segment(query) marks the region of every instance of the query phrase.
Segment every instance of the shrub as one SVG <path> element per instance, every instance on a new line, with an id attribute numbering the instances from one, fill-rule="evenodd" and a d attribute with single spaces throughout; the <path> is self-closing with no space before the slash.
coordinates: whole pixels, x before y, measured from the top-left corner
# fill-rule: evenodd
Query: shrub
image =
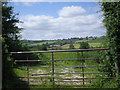
<path id="1" fill-rule="evenodd" d="M 88 42 L 80 42 L 80 47 L 78 48 L 83 49 L 88 49 L 89 47 L 89 46 Z"/>

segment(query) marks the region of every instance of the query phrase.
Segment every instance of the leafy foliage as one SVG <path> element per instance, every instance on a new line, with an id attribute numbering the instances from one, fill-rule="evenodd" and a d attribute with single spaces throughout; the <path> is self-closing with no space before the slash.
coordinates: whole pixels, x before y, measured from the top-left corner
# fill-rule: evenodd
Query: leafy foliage
<path id="1" fill-rule="evenodd" d="M 15 18 L 17 14 L 14 14 L 13 9 L 12 11 L 13 7 L 9 6 L 8 7 L 6 3 L 3 3 L 2 10 L 2 36 L 5 40 L 5 44 L 9 45 L 8 46 L 8 51 L 17 51 L 21 49 L 22 48 L 18 48 L 16 47 L 21 47 L 21 44 L 19 39 L 20 37 L 20 31 L 22 30 L 20 27 L 19 29 L 17 25 L 16 27 L 16 23 L 19 23 L 19 20 L 16 18 Z"/>
<path id="2" fill-rule="evenodd" d="M 80 47 L 78 48 L 83 49 L 88 49 L 89 47 L 89 46 L 88 42 L 80 42 Z"/>
<path id="3" fill-rule="evenodd" d="M 15 24 L 20 23 L 19 19 L 16 18 L 16 14 L 17 16 L 18 14 L 19 13 L 15 14 L 13 11 L 13 7 L 9 6 L 7 6 L 7 3 L 3 3 L 2 8 L 2 37 L 3 37 L 5 42 L 4 42 L 7 46 L 8 52 L 12 52 L 25 51 L 29 51 L 29 49 L 27 45 L 23 45 L 23 44 L 20 39 L 22 38 L 20 34 L 22 30 L 22 28 L 20 28 Z M 26 55 L 14 55 L 16 54 L 12 55 L 12 58 L 20 60 L 18 59 L 26 59 Z M 28 55 L 29 57 L 29 59 L 34 59 L 32 58 L 37 59 L 38 59 L 38 57 L 34 55 Z"/>
<path id="4" fill-rule="evenodd" d="M 119 78 L 120 68 L 120 51 L 119 53 L 120 47 L 120 1 L 118 2 L 104 2 L 100 3 L 101 7 L 101 11 L 105 12 L 103 14 L 104 18 L 103 21 L 105 28 L 106 26 L 107 32 L 107 41 L 109 42 L 108 44 L 109 50 L 110 51 L 106 52 L 106 56 L 103 56 L 106 58 L 102 61 L 106 64 L 107 64 L 108 68 L 107 69 L 103 69 L 103 71 L 107 71 L 111 73 L 112 74 L 107 75 L 110 76 L 111 76 Z"/>
<path id="5" fill-rule="evenodd" d="M 40 45 L 37 45 L 37 50 L 47 50 L 47 48 L 48 44 L 44 44 Z"/>
<path id="6" fill-rule="evenodd" d="M 14 60 L 11 58 L 11 55 L 5 53 L 7 53 L 11 51 L 19 51 L 25 49 L 24 45 L 23 47 L 22 44 L 19 39 L 20 38 L 20 34 L 19 36 L 21 29 L 20 27 L 19 29 L 17 25 L 16 27 L 16 23 L 17 23 L 20 21 L 16 18 L 15 18 L 17 14 L 14 14 L 13 9 L 13 7 L 9 6 L 7 6 L 7 3 L 2 3 L 2 67 L 3 71 L 2 75 L 3 74 L 2 76 L 3 80 L 2 78 L 3 83 L 2 81 L 3 87 L 5 89 L 12 89 L 16 88 L 21 87 L 21 85 L 17 83 L 19 82 L 24 83 L 25 87 L 29 87 L 28 86 L 26 83 L 26 82 L 20 80 L 15 78 L 16 76 L 12 68 L 10 67 L 14 64 L 10 61 Z M 13 82 L 14 80 L 14 84 Z M 15 58 L 15 55 L 14 56 Z"/>
<path id="7" fill-rule="evenodd" d="M 119 11 L 120 7 L 120 2 L 103 2 L 102 4 L 101 2 L 101 7 L 102 5 L 101 9 L 104 13 L 103 14 L 104 18 L 103 21 L 105 26 L 107 30 L 107 39 L 109 43 L 109 47 L 110 51 L 108 53 L 109 59 L 112 65 L 112 66 L 116 67 L 116 71 L 113 70 L 112 70 L 115 74 L 120 68 L 120 67 L 117 66 L 120 66 L 120 59 L 119 61 L 120 54 L 119 49 L 120 51 L 120 42 L 119 44 L 120 40 L 119 38 L 120 36 L 120 9 Z"/>
<path id="8" fill-rule="evenodd" d="M 69 47 L 70 49 L 74 49 L 74 47 L 73 43 L 70 43 Z"/>

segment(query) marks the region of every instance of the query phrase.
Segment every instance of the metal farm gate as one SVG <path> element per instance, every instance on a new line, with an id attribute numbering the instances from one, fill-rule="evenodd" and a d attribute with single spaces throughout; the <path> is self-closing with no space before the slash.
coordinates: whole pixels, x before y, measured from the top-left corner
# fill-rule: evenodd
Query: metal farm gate
<path id="1" fill-rule="evenodd" d="M 19 77 L 17 78 L 25 79 L 28 83 L 30 85 L 44 85 L 61 86 L 73 86 L 78 87 L 76 86 L 80 87 L 91 86 L 91 82 L 97 79 L 111 79 L 114 77 L 89 77 L 89 75 L 94 75 L 98 74 L 97 75 L 103 74 L 105 75 L 110 73 L 106 72 L 103 72 L 105 73 L 99 72 L 87 72 L 84 70 L 88 68 L 91 69 L 93 68 L 94 71 L 94 67 L 100 67 L 98 68 L 105 67 L 107 66 L 105 65 L 88 65 L 90 66 L 85 65 L 85 61 L 93 60 L 94 61 L 98 61 L 102 60 L 102 59 L 98 57 L 99 58 L 88 58 L 84 57 L 84 52 L 90 53 L 94 51 L 104 51 L 109 49 L 107 48 L 100 48 L 96 49 L 79 49 L 67 50 L 63 50 L 47 51 L 33 51 L 17 52 L 9 52 L 12 54 L 23 54 L 40 53 L 51 53 L 51 59 L 49 60 L 29 60 L 29 58 L 30 57 L 26 56 L 26 60 L 15 60 L 16 63 L 27 63 L 27 65 L 26 67 L 22 67 L 22 68 L 26 68 L 27 74 L 27 75 L 23 77 Z M 38 73 L 31 73 L 30 71 L 32 67 L 28 65 L 30 64 L 29 63 L 33 62 L 31 63 L 36 62 L 51 62 L 51 66 L 45 67 L 38 67 L 39 69 L 41 68 L 45 68 L 52 69 L 48 72 L 45 72 L 45 74 L 42 70 L 42 73 L 36 72 Z M 63 52 L 77 52 L 77 53 L 79 52 L 81 56 L 80 58 L 70 59 L 56 59 L 54 58 L 55 54 L 55 53 L 59 53 L 64 54 Z M 61 61 L 61 63 L 64 61 L 80 61 L 81 65 L 73 66 L 56 66 L 55 63 Z M 63 70 L 64 71 L 64 69 L 66 69 L 71 68 L 68 70 L 72 70 L 72 68 L 82 69 L 81 70 L 81 72 L 61 72 L 56 72 L 59 71 L 54 69 L 57 68 L 63 68 Z M 72 77 L 70 77 L 70 75 L 75 75 Z M 60 75 L 58 78 L 57 75 Z M 77 77 L 75 76 L 76 74 L 77 76 Z M 68 75 L 66 76 L 63 75 Z M 46 79 L 48 80 L 45 80 Z"/>

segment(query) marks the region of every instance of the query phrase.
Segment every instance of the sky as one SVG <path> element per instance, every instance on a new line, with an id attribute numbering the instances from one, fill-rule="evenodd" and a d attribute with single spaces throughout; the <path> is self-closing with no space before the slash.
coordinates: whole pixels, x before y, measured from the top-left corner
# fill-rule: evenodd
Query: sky
<path id="1" fill-rule="evenodd" d="M 33 40 L 48 40 L 61 39 L 65 39 L 73 37 L 77 37 L 96 36 L 102 36 L 106 34 L 106 30 L 102 22 L 102 16 L 101 18 L 102 12 L 96 13 L 100 8 L 99 4 L 96 2 L 10 2 L 9 5 L 14 7 L 14 9 L 13 9 L 15 13 L 19 13 L 19 15 L 17 17 L 19 20 L 23 22 L 23 23 L 16 24 L 21 28 L 23 28 L 23 29 L 22 33 L 21 31 L 22 39 Z"/>

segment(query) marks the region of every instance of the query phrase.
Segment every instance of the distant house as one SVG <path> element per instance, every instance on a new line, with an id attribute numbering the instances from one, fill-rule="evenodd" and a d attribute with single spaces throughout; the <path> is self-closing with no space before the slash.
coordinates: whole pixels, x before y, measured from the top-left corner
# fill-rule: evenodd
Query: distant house
<path id="1" fill-rule="evenodd" d="M 93 37 L 91 37 L 87 39 L 91 40 L 94 40 L 96 38 Z"/>

